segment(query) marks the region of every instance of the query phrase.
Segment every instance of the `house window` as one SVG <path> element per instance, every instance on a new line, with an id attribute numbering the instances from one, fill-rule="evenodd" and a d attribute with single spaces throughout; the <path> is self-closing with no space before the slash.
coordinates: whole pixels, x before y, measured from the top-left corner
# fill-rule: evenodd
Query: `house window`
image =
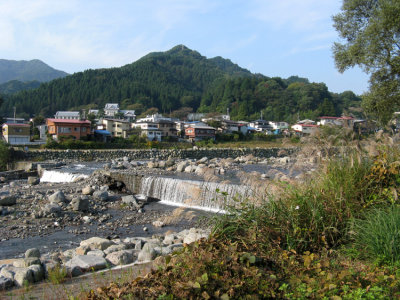
<path id="1" fill-rule="evenodd" d="M 76 126 L 74 129 L 75 132 L 78 132 L 79 130 L 78 126 L 77 128 Z"/>
<path id="2" fill-rule="evenodd" d="M 59 133 L 71 133 L 71 131 L 72 131 L 70 127 L 59 127 L 58 130 Z"/>
<path id="3" fill-rule="evenodd" d="M 82 127 L 81 130 L 81 132 L 86 132 L 87 130 L 87 128 L 86 127 Z"/>

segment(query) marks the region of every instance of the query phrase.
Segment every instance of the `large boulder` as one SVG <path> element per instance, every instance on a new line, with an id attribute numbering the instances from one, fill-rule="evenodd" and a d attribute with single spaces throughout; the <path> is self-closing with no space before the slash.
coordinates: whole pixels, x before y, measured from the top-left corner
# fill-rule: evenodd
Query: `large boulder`
<path id="1" fill-rule="evenodd" d="M 43 211 L 44 215 L 49 214 L 59 214 L 62 210 L 61 206 L 57 203 L 47 203 L 42 209 L 42 213 Z"/>
<path id="2" fill-rule="evenodd" d="M 90 186 L 85 186 L 82 190 L 82 194 L 85 195 L 92 195 L 94 191 L 94 189 Z"/>
<path id="3" fill-rule="evenodd" d="M 128 249 L 128 245 L 124 244 L 115 244 L 117 245 L 113 245 L 109 247 L 103 252 L 107 255 L 111 253 L 119 251 Z"/>
<path id="4" fill-rule="evenodd" d="M 72 210 L 77 211 L 81 211 L 85 212 L 89 210 L 89 200 L 87 196 L 77 196 L 79 197 L 74 197 L 71 202 L 71 204 Z"/>
<path id="5" fill-rule="evenodd" d="M 14 281 L 10 278 L 5 278 L 7 277 L 0 276 L 0 291 L 2 291 L 10 288 L 14 285 Z"/>
<path id="6" fill-rule="evenodd" d="M 32 271 L 33 275 L 33 278 L 34 282 L 38 282 L 44 279 L 45 275 L 45 272 L 43 267 L 42 266 L 42 265 L 35 264 L 28 267 L 28 269 Z"/>
<path id="7" fill-rule="evenodd" d="M 0 206 L 11 206 L 16 204 L 17 197 L 9 192 L 10 191 L 4 191 L 0 192 Z"/>
<path id="8" fill-rule="evenodd" d="M 14 279 L 14 284 L 19 287 L 22 287 L 26 282 L 31 283 L 35 282 L 34 281 L 34 274 L 32 270 L 28 268 L 15 268 Z"/>
<path id="9" fill-rule="evenodd" d="M 154 249 L 158 247 L 158 245 L 154 243 L 147 242 L 142 248 L 138 255 L 138 262 L 145 262 L 153 260 L 157 255 L 157 251 Z"/>
<path id="10" fill-rule="evenodd" d="M 25 258 L 32 258 L 30 257 L 36 258 L 40 258 L 40 252 L 38 248 L 31 248 L 27 250 L 26 250 L 25 254 Z"/>
<path id="11" fill-rule="evenodd" d="M 48 197 L 50 203 L 62 203 L 66 201 L 66 199 L 64 193 L 61 191 L 59 190 L 57 191 Z"/>
<path id="12" fill-rule="evenodd" d="M 40 180 L 40 178 L 35 176 L 29 176 L 27 180 L 27 183 L 30 185 L 35 185 L 39 184 Z"/>
<path id="13" fill-rule="evenodd" d="M 189 164 L 185 161 L 180 162 L 177 166 L 177 172 L 183 172 L 187 166 Z"/>
<path id="14" fill-rule="evenodd" d="M 134 260 L 134 256 L 133 251 L 127 250 L 122 250 L 114 252 L 113 252 L 107 255 L 106 258 L 109 261 L 114 265 L 124 265 L 132 263 Z"/>
<path id="15" fill-rule="evenodd" d="M 108 192 L 106 191 L 98 190 L 93 193 L 93 197 L 95 200 L 106 201 L 108 200 L 109 196 Z"/>
<path id="16" fill-rule="evenodd" d="M 107 262 L 104 258 L 100 256 L 90 255 L 77 255 L 67 262 L 65 265 L 68 269 L 72 270 L 76 267 L 80 268 L 83 271 L 94 271 L 103 269 L 107 267 Z"/>
<path id="17" fill-rule="evenodd" d="M 123 203 L 136 207 L 136 208 L 140 208 L 141 207 L 138 203 L 136 197 L 133 195 L 126 195 L 128 196 L 123 196 L 121 199 Z"/>
<path id="18" fill-rule="evenodd" d="M 102 250 L 102 251 L 115 244 L 113 241 L 103 238 L 97 237 L 93 237 L 91 238 L 90 238 L 81 242 L 80 245 L 82 247 L 88 246 L 91 250 L 93 250 L 97 249 Z"/>

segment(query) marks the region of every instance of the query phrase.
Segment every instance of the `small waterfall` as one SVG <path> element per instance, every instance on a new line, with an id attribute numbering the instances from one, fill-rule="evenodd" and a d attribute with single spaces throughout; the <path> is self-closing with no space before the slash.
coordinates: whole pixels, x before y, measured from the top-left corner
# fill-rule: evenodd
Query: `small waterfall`
<path id="1" fill-rule="evenodd" d="M 140 185 L 138 188 L 138 193 L 159 199 L 164 203 L 179 206 L 184 206 L 215 211 L 220 211 L 224 209 L 226 205 L 226 201 L 230 201 L 234 198 L 241 198 L 250 196 L 252 193 L 251 189 L 247 186 L 223 183 L 189 180 L 185 180 L 172 178 L 150 176 L 142 178 Z"/>
<path id="2" fill-rule="evenodd" d="M 79 179 L 88 177 L 89 176 L 84 174 L 74 173 L 63 172 L 52 170 L 44 170 L 44 171 L 40 179 L 41 182 L 63 183 L 73 182 Z"/>

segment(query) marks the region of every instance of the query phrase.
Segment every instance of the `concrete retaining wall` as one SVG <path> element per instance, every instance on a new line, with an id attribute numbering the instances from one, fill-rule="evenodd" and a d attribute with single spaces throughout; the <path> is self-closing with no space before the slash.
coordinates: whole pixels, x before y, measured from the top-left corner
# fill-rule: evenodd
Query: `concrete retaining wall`
<path id="1" fill-rule="evenodd" d="M 159 159 L 164 160 L 169 158 L 167 157 L 182 158 L 188 158 L 199 159 L 203 157 L 214 158 L 223 158 L 244 156 L 252 154 L 257 157 L 261 157 L 265 158 L 290 155 L 298 150 L 298 148 L 243 148 L 237 149 L 215 148 L 202 148 L 200 149 L 168 149 L 170 150 L 161 149 L 125 150 L 126 149 L 116 150 L 34 150 L 26 152 L 20 151 L 16 151 L 16 157 L 23 160 L 33 161 L 54 160 L 66 160 L 89 161 L 104 161 L 112 159 L 120 158 L 125 156 L 137 160 Z"/>

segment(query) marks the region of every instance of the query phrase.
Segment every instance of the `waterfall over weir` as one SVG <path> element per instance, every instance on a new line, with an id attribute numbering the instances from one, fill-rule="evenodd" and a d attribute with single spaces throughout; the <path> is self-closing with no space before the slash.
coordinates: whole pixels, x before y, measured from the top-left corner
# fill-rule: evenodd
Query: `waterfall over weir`
<path id="1" fill-rule="evenodd" d="M 136 194 L 141 194 L 158 199 L 167 204 L 179 206 L 183 206 L 214 211 L 219 211 L 224 210 L 225 206 L 235 197 L 240 199 L 248 197 L 252 194 L 250 187 L 243 185 L 234 184 L 181 179 L 155 176 L 140 176 L 125 174 L 124 178 L 118 178 L 124 182 L 128 189 Z"/>

